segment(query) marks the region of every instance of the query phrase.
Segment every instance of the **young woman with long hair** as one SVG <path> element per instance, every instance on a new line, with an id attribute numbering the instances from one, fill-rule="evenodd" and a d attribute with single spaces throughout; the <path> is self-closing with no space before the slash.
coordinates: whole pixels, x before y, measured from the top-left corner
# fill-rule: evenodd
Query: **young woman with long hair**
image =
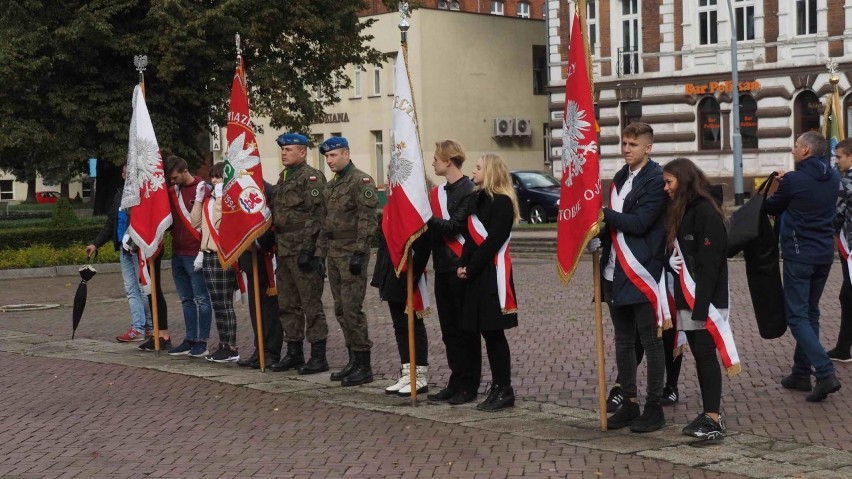
<path id="1" fill-rule="evenodd" d="M 667 247 L 670 252 L 669 266 L 674 276 L 674 292 L 676 307 L 676 321 L 678 329 L 685 332 L 690 348 L 695 359 L 704 410 L 682 432 L 687 435 L 707 439 L 721 439 L 724 435 L 725 427 L 720 413 L 721 391 L 721 370 L 717 356 L 717 340 L 707 327 L 708 323 L 713 323 L 712 329 L 718 337 L 718 331 L 729 331 L 729 294 L 726 250 L 727 236 L 724 215 L 710 192 L 710 185 L 704 173 L 691 161 L 685 158 L 678 158 L 663 166 L 664 189 L 670 198 L 666 216 Z M 729 375 L 736 374 L 734 370 L 728 370 Z"/>
<path id="2" fill-rule="evenodd" d="M 467 282 L 464 302 L 463 329 L 479 331 L 484 338 L 492 375 L 492 387 L 485 401 L 477 405 L 477 409 L 485 411 L 495 411 L 514 406 L 515 397 L 511 382 L 511 361 L 509 345 L 503 330 L 517 326 L 517 306 L 509 250 L 509 243 L 512 227 L 520 219 L 518 203 L 505 162 L 498 155 L 486 154 L 477 161 L 473 173 L 473 180 L 477 187 L 474 211 L 468 219 L 468 229 L 463 232 L 465 240 L 460 266 L 457 271 L 458 277 Z"/>

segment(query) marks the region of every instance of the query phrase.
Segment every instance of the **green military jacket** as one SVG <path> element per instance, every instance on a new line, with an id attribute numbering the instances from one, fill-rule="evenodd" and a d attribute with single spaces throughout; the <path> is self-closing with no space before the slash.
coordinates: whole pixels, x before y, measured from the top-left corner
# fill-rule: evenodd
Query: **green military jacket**
<path id="1" fill-rule="evenodd" d="M 276 193 L 273 205 L 273 222 L 275 226 L 278 251 L 279 256 L 291 256 L 306 252 L 313 255 L 324 257 L 325 255 L 316 253 L 316 248 L 326 213 L 323 198 L 323 192 L 326 187 L 326 179 L 322 172 L 302 162 L 302 164 L 287 168 L 281 173 L 276 188 Z"/>
<path id="2" fill-rule="evenodd" d="M 372 177 L 358 169 L 351 163 L 345 169 L 329 181 L 324 192 L 325 206 L 327 211 L 318 249 L 327 253 L 327 256 L 336 257 L 350 256 L 356 252 L 368 254 L 378 225 L 376 211 L 378 198 L 375 183 Z"/>

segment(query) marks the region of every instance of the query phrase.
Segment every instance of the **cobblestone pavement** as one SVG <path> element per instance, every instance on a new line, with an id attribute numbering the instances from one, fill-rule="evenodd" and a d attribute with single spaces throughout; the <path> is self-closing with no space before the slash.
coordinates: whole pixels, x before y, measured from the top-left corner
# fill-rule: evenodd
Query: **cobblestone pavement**
<path id="1" fill-rule="evenodd" d="M 261 373 L 203 361 L 141 353 L 134 346 L 113 341 L 129 324 L 119 274 L 100 274 L 89 283 L 89 303 L 75 341 L 70 341 L 71 301 L 78 281 L 73 277 L 0 279 L 0 305 L 19 303 L 58 303 L 61 307 L 45 311 L 0 313 L 0 386 L 5 393 L 0 408 L 0 477 L 697 477 L 852 477 L 852 373 L 852 364 L 836 365 L 844 389 L 820 404 L 806 403 L 804 394 L 784 390 L 777 382 L 788 372 L 794 343 L 789 335 L 773 341 L 760 340 L 754 321 L 742 262 L 730 262 L 734 328 L 744 372 L 724 384 L 723 409 L 731 436 L 721 445 L 695 449 L 678 431 L 701 410 L 693 360 L 687 355 L 681 377 L 681 403 L 665 409 L 670 427 L 642 436 L 619 431 L 599 432 L 590 261 L 581 262 L 569 287 L 560 285 L 552 259 L 516 258 L 515 263 L 521 325 L 508 333 L 513 355 L 513 381 L 520 401 L 514 410 L 493 414 L 477 413 L 470 404 L 456 408 L 425 403 L 411 408 L 408 400 L 384 396 L 382 390 L 399 368 L 388 311 L 370 288 L 365 306 L 374 343 L 374 371 L 381 380 L 366 386 L 342 389 L 327 381 L 327 375 L 303 377 L 290 373 Z M 840 266 L 835 265 L 823 298 L 822 340 L 832 347 L 839 323 Z M 434 389 L 445 383 L 448 375 L 436 318 L 426 321 L 430 339 L 430 384 Z M 330 321 L 329 358 L 333 368 L 346 363 L 342 335 L 333 318 L 329 288 L 325 288 L 326 310 Z M 164 273 L 173 336 L 180 341 L 183 327 L 179 304 L 168 271 Z M 247 308 L 239 305 L 239 340 L 243 353 L 251 352 Z M 612 331 L 604 307 L 608 381 L 614 378 Z"/>

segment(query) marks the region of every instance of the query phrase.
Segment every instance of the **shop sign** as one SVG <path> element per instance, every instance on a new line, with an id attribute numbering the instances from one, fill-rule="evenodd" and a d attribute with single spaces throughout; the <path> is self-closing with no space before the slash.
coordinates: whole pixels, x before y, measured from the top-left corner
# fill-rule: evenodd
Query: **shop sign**
<path id="1" fill-rule="evenodd" d="M 348 113 L 330 113 L 325 115 L 318 123 L 345 123 L 349 121 Z"/>
<path id="2" fill-rule="evenodd" d="M 685 84 L 685 95 L 695 95 L 712 94 L 717 92 L 724 93 L 728 93 L 732 92 L 733 85 L 733 81 L 726 81 L 722 82 L 710 82 L 706 84 L 697 84 L 689 83 Z M 761 86 L 759 82 L 755 80 L 756 81 L 746 81 L 738 83 L 738 92 L 744 92 L 760 90 Z"/>

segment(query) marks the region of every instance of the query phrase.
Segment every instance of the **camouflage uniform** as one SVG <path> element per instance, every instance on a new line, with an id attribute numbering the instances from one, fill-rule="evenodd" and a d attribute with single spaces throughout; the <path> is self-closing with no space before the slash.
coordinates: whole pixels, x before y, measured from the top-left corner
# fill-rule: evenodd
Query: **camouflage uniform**
<path id="1" fill-rule="evenodd" d="M 366 316 L 362 309 L 366 289 L 371 243 L 377 228 L 376 208 L 377 204 L 377 193 L 374 179 L 350 164 L 329 181 L 324 192 L 325 204 L 327 211 L 321 239 L 318 249 L 327 254 L 329 280 L 335 304 L 335 315 L 342 328 L 346 344 L 353 352 L 370 351 L 372 344 L 369 338 Z M 361 274 L 356 276 L 350 273 L 349 266 L 353 253 L 362 253 Z"/>
<path id="2" fill-rule="evenodd" d="M 279 314 L 288 343 L 306 339 L 312 343 L 327 339 L 328 329 L 322 303 L 324 278 L 318 269 L 317 262 L 322 262 L 324 254 L 314 249 L 326 214 L 322 196 L 327 182 L 322 172 L 303 163 L 286 169 L 280 174 L 273 208 L 278 254 L 277 266 Z M 306 253 L 314 257 L 314 268 L 307 272 L 301 270 L 296 263 L 300 253 Z"/>

